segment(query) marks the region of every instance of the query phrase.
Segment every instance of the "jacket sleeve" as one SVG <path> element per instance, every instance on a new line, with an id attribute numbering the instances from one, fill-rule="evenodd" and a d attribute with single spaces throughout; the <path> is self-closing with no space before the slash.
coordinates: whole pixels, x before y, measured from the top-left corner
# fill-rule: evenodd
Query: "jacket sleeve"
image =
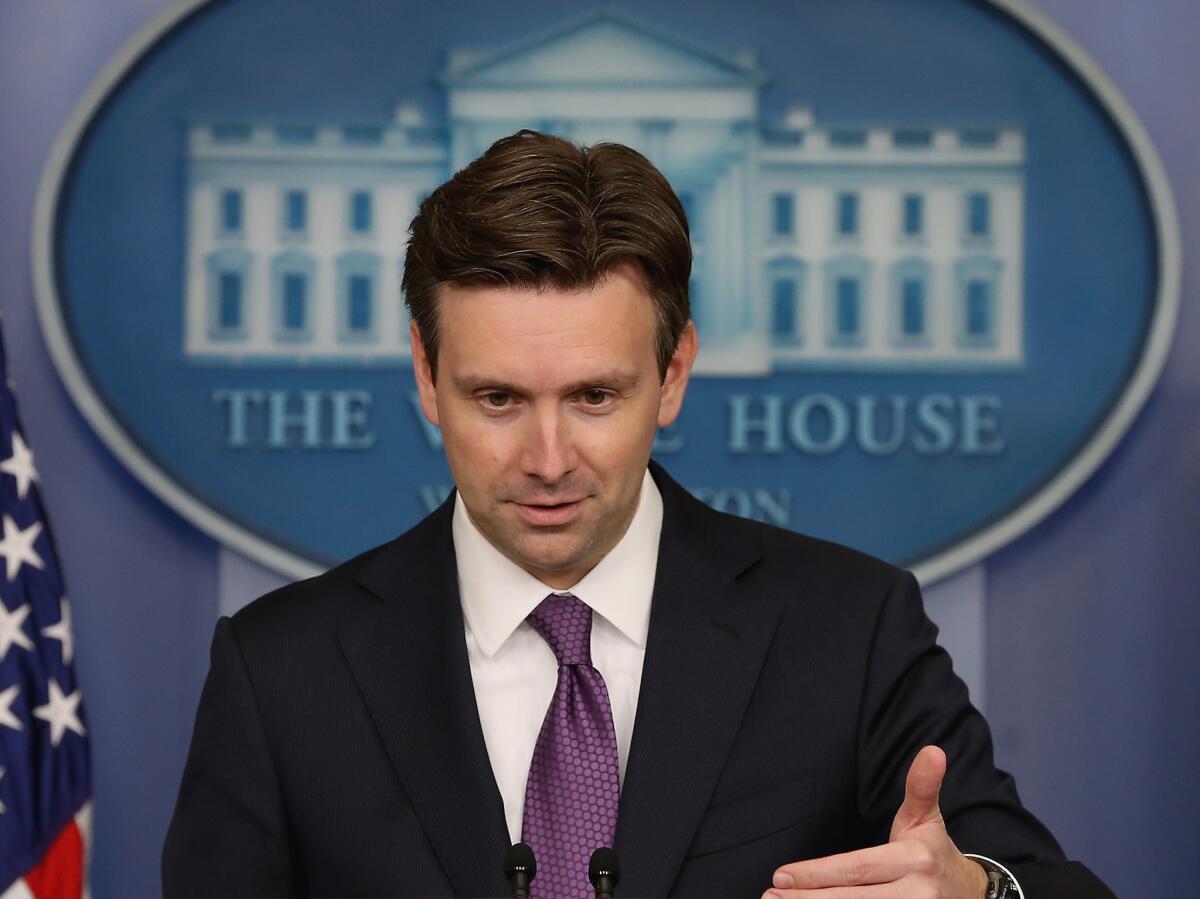
<path id="1" fill-rule="evenodd" d="M 210 897 L 289 896 L 304 893 L 303 879 L 258 705 L 230 619 L 222 618 L 217 624 L 212 645 L 210 669 L 201 696 L 193 736 L 177 802 L 164 847 L 162 863 L 163 895 L 169 899 L 180 897 Z"/>
<path id="2" fill-rule="evenodd" d="M 879 609 L 870 655 L 859 724 L 859 809 L 876 842 L 886 842 L 893 816 L 902 802 L 906 773 L 920 747 L 935 743 L 946 752 L 949 764 L 939 803 L 950 835 L 959 849 L 998 860 L 1011 869 L 1028 899 L 1111 899 L 1113 893 L 1081 864 L 1067 862 L 1056 840 L 1039 820 L 1021 805 L 1011 776 L 995 767 L 990 731 L 982 715 L 971 705 L 966 686 L 953 672 L 948 654 L 936 644 L 937 629 L 925 614 L 919 589 L 912 575 L 904 571 L 893 582 Z"/>

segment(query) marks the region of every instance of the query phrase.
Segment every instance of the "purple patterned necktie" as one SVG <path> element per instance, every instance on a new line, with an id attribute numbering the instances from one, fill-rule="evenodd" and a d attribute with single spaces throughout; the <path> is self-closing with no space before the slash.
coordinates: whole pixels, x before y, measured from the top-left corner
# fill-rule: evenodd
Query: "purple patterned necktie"
<path id="1" fill-rule="evenodd" d="M 590 857 L 595 848 L 612 846 L 617 820 L 619 793 L 617 742 L 607 687 L 599 671 L 591 663 L 590 644 L 592 613 L 590 608 L 571 594 L 550 594 L 527 619 L 552 649 L 559 663 L 557 687 L 536 742 L 526 788 L 522 838 L 534 850 L 539 871 L 531 885 L 531 896 L 570 899 L 594 896 L 587 874 Z"/>

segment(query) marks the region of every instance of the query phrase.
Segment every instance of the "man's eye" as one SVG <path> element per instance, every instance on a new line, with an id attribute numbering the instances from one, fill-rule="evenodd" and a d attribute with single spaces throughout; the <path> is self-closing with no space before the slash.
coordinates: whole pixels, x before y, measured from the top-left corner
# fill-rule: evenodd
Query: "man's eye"
<path id="1" fill-rule="evenodd" d="M 611 396 L 609 392 L 597 388 L 584 391 L 582 397 L 585 404 L 591 406 L 601 406 L 608 402 Z"/>
<path id="2" fill-rule="evenodd" d="M 492 408 L 503 408 L 510 404 L 511 398 L 509 394 L 498 392 L 490 392 L 483 396 L 484 404 Z"/>

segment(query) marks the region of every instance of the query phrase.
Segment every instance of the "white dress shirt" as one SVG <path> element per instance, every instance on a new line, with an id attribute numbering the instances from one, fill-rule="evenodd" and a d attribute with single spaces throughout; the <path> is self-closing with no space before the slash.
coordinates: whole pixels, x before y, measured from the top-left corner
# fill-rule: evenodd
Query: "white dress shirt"
<path id="1" fill-rule="evenodd" d="M 503 802 L 510 840 L 514 843 L 521 839 L 525 788 L 535 743 L 557 684 L 557 661 L 550 647 L 525 619 L 548 594 L 570 592 L 594 611 L 591 643 L 592 661 L 605 680 L 610 697 L 617 740 L 619 776 L 623 785 L 634 723 L 645 652 L 663 514 L 662 497 L 647 470 L 633 520 L 618 544 L 580 582 L 566 590 L 555 590 L 536 579 L 494 548 L 473 523 L 456 494 L 452 527 L 469 662 L 485 744 Z M 1012 878 L 1011 871 L 983 856 L 970 854 L 966 856 L 991 863 Z M 1014 877 L 1018 899 L 1025 897 Z"/>
<path id="2" fill-rule="evenodd" d="M 510 838 L 514 843 L 520 840 L 526 782 L 535 743 L 557 685 L 557 661 L 550 647 L 524 619 L 551 593 L 571 593 L 594 610 L 591 644 L 592 661 L 605 680 L 611 702 L 618 749 L 619 775 L 623 782 L 632 734 L 645 652 L 663 513 L 661 496 L 648 471 L 644 477 L 635 514 L 620 542 L 570 590 L 556 590 L 540 582 L 493 547 L 471 520 L 460 498 L 456 496 L 452 527 L 469 662 L 484 739 L 504 807 Z"/>

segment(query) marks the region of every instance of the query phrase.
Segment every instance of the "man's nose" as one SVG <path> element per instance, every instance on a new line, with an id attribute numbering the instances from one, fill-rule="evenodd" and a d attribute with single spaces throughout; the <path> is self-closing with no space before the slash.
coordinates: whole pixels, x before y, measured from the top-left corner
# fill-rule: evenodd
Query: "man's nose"
<path id="1" fill-rule="evenodd" d="M 576 467 L 577 457 L 571 437 L 569 421 L 557 408 L 536 409 L 529 420 L 527 433 L 523 448 L 521 462 L 524 472 L 537 478 L 547 485 L 557 484 Z"/>

